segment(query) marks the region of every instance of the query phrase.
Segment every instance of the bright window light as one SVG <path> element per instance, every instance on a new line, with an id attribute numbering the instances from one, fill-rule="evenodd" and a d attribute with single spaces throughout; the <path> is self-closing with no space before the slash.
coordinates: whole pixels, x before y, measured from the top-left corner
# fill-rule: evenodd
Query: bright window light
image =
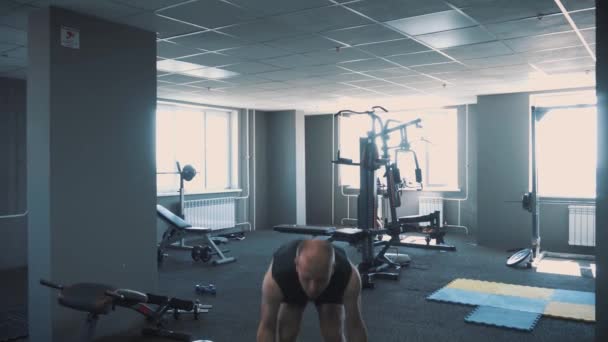
<path id="1" fill-rule="evenodd" d="M 537 123 L 536 139 L 537 149 L 538 191 L 540 196 L 547 197 L 572 198 L 596 198 L 597 137 L 597 110 L 595 106 L 586 108 L 561 108 L 550 110 Z M 563 94 L 559 96 L 546 96 L 533 99 L 533 103 L 540 107 L 563 106 L 581 104 L 595 104 L 595 97 L 592 92 L 580 93 Z"/>
<path id="2" fill-rule="evenodd" d="M 187 106 L 165 103 L 159 103 L 157 107 L 156 141 L 157 177 L 157 193 L 162 194 L 175 194 L 179 188 L 179 176 L 173 172 L 177 172 L 176 162 L 180 162 L 182 167 L 187 164 L 192 165 L 197 171 L 196 177 L 185 184 L 186 192 L 191 193 L 197 193 L 236 188 L 237 163 L 235 157 L 238 152 L 238 141 L 236 137 L 236 113 L 229 110 L 221 110 L 195 106 Z"/>
<path id="3" fill-rule="evenodd" d="M 458 166 L 457 109 L 446 109 L 423 113 L 399 112 L 382 115 L 383 120 L 395 119 L 404 122 L 418 118 L 422 119 L 422 129 L 411 126 L 407 129 L 408 139 L 411 145 L 411 149 L 416 152 L 423 175 L 423 183 L 425 188 L 458 189 Z M 339 119 L 339 146 L 341 157 L 351 159 L 355 162 L 359 162 L 359 138 L 366 136 L 371 127 L 371 120 L 366 116 L 362 115 Z M 412 155 L 408 153 L 398 153 L 397 162 L 402 178 L 409 182 L 415 182 L 415 165 Z M 339 165 L 339 184 L 353 188 L 359 188 L 359 168 L 354 166 Z M 393 146 L 398 145 L 400 140 L 400 133 L 396 132 L 391 135 L 388 145 Z M 393 151 L 390 158 L 396 158 Z M 377 143 L 380 149 L 380 139 Z"/>

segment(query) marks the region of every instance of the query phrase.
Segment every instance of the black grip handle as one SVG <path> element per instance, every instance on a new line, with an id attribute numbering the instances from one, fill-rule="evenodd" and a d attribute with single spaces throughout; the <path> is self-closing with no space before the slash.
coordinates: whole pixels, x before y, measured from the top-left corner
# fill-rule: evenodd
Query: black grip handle
<path id="1" fill-rule="evenodd" d="M 43 279 L 40 279 L 40 284 L 48 287 L 60 290 L 63 290 L 64 287 L 61 285 L 54 283 L 51 282 Z"/>
<path id="2" fill-rule="evenodd" d="M 176 298 L 171 298 L 169 301 L 169 305 L 170 307 L 182 310 L 190 311 L 192 310 L 194 306 L 194 302 L 190 300 L 184 300 Z"/>
<path id="3" fill-rule="evenodd" d="M 146 293 L 146 294 L 148 298 L 148 303 L 150 304 L 159 305 L 163 305 L 167 303 L 168 299 L 168 297 L 166 296 L 157 295 L 149 293 Z"/>

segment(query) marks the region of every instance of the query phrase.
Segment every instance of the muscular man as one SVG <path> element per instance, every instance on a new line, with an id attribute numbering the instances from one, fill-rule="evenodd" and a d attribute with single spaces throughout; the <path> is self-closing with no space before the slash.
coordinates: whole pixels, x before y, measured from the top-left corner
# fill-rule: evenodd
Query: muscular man
<path id="1" fill-rule="evenodd" d="M 274 253 L 272 262 L 264 278 L 262 289 L 261 318 L 257 334 L 257 342 L 295 342 L 299 332 L 303 311 L 308 301 L 314 301 L 319 317 L 321 333 L 326 342 L 367 342 L 367 331 L 361 316 L 360 307 L 361 280 L 357 268 L 353 266 L 342 249 L 334 246 L 330 242 L 322 240 L 296 240 L 283 245 Z"/>

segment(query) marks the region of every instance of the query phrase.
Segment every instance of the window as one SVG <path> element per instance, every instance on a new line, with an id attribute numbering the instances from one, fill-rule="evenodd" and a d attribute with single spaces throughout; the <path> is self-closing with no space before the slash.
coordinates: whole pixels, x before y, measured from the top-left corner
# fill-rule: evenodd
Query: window
<path id="1" fill-rule="evenodd" d="M 596 194 L 597 138 L 597 110 L 594 106 L 584 108 L 558 108 L 550 110 L 537 122 L 536 129 L 538 193 L 544 197 L 595 198 Z M 595 95 L 591 92 L 573 94 L 569 93 L 554 94 L 535 97 L 531 103 L 539 107 L 570 106 L 580 104 L 595 104 Z"/>
<path id="2" fill-rule="evenodd" d="M 156 139 L 157 161 L 157 191 L 161 194 L 176 193 L 179 189 L 179 176 L 177 172 L 176 161 L 183 166 L 189 164 L 197 170 L 197 174 L 192 181 L 188 182 L 185 186 L 191 193 L 209 192 L 228 189 L 237 187 L 236 157 L 237 153 L 236 132 L 236 113 L 229 110 L 210 109 L 202 107 L 181 105 L 163 102 L 158 104 L 157 109 Z"/>
<path id="3" fill-rule="evenodd" d="M 423 187 L 437 190 L 458 188 L 458 162 L 457 109 L 445 109 L 422 114 L 418 113 L 391 113 L 387 115 L 382 115 L 383 120 L 393 119 L 405 122 L 418 118 L 422 119 L 422 129 L 411 126 L 407 128 L 408 139 L 411 145 L 411 149 L 415 151 L 423 174 Z M 341 157 L 353 159 L 353 161 L 359 161 L 359 138 L 365 136 L 371 127 L 371 119 L 363 115 L 339 119 L 339 146 Z M 359 167 L 339 165 L 339 185 L 359 188 Z M 415 165 L 411 154 L 397 153 L 397 161 L 402 177 L 411 182 L 415 181 Z M 390 137 L 389 146 L 396 146 L 400 140 L 399 132 L 394 132 Z M 394 150 L 391 154 L 391 158 L 395 160 Z M 380 140 L 378 144 L 380 148 Z"/>

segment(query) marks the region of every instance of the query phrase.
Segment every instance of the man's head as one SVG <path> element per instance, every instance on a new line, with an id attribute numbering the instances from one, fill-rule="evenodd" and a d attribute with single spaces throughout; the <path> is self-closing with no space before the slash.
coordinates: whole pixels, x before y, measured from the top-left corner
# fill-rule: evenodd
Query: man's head
<path id="1" fill-rule="evenodd" d="M 296 268 L 300 284 L 309 298 L 314 299 L 318 297 L 326 288 L 329 284 L 334 268 L 335 258 L 334 249 L 330 242 L 323 240 L 304 240 L 299 244 L 295 260 Z"/>

